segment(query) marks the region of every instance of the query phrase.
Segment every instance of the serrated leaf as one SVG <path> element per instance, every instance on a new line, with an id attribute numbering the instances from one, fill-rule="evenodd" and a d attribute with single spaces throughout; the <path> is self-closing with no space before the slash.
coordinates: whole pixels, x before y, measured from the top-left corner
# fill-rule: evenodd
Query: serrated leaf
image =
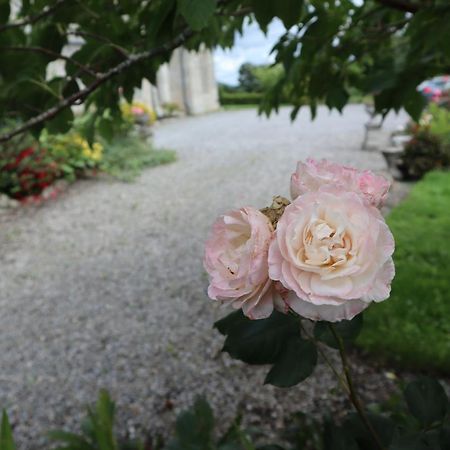
<path id="1" fill-rule="evenodd" d="M 444 389 L 437 380 L 427 377 L 421 377 L 407 385 L 404 393 L 408 408 L 412 415 L 425 427 L 442 420 L 447 412 L 448 404 L 448 399 Z"/>
<path id="2" fill-rule="evenodd" d="M 223 350 L 229 353 L 233 358 L 238 359 L 250 364 L 263 364 L 274 363 L 283 350 L 284 346 L 291 336 L 299 336 L 299 328 L 298 319 L 290 315 L 285 315 L 275 310 L 268 319 L 255 320 L 251 320 L 244 316 L 240 310 L 229 315 L 223 319 L 215 323 L 215 327 L 223 334 L 227 335 Z"/>
<path id="3" fill-rule="evenodd" d="M 359 314 L 351 320 L 343 320 L 332 325 L 337 334 L 338 334 L 346 345 L 352 343 L 358 336 L 362 329 L 363 323 L 363 315 Z M 330 329 L 330 324 L 327 322 L 316 322 L 314 329 L 314 335 L 316 339 L 333 348 L 339 348 L 339 345 Z"/>
<path id="4" fill-rule="evenodd" d="M 419 121 L 422 112 L 426 105 L 426 100 L 422 94 L 417 91 L 413 91 L 413 92 L 409 94 L 404 102 L 404 107 L 407 112 L 415 121 Z"/>
<path id="5" fill-rule="evenodd" d="M 285 344 L 283 349 L 279 357 L 267 375 L 265 380 L 265 384 L 271 384 L 278 387 L 291 387 L 301 382 L 311 375 L 317 363 L 317 350 L 313 343 L 304 340 L 299 337 L 291 337 Z"/>
<path id="6" fill-rule="evenodd" d="M 326 97 L 326 104 L 330 109 L 335 108 L 340 112 L 342 112 L 343 107 L 347 104 L 349 97 L 348 93 L 343 86 L 335 85 L 328 90 Z"/>
<path id="7" fill-rule="evenodd" d="M 0 450 L 15 450 L 15 445 L 13 437 L 12 430 L 10 425 L 8 415 L 4 409 L 2 416 L 2 420 L 0 434 Z"/>
<path id="8" fill-rule="evenodd" d="M 275 2 L 275 8 L 276 16 L 280 18 L 287 29 L 291 28 L 294 25 L 298 22 L 302 14 L 303 0 L 278 0 Z"/>
<path id="9" fill-rule="evenodd" d="M 46 122 L 45 125 L 50 134 L 61 134 L 65 133 L 70 130 L 73 122 L 74 116 L 72 111 L 70 107 L 67 107 L 60 112 L 53 118 Z"/>
<path id="10" fill-rule="evenodd" d="M 184 18 L 190 27 L 194 30 L 198 31 L 205 27 L 212 16 L 215 10 L 216 6 L 216 0 L 178 0 L 178 9 L 180 13 Z"/>
<path id="11" fill-rule="evenodd" d="M 276 11 L 275 2 L 272 0 L 252 0 L 251 4 L 253 8 L 256 19 L 263 30 L 265 30 L 267 26 L 276 15 Z"/>

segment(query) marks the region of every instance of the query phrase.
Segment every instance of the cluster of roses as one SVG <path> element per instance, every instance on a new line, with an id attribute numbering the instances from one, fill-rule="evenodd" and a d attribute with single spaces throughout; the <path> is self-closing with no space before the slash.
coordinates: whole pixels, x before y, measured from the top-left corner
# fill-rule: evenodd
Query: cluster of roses
<path id="1" fill-rule="evenodd" d="M 231 211 L 219 217 L 206 244 L 204 264 L 210 278 L 208 297 L 242 310 L 249 319 L 261 319 L 270 316 L 274 308 L 283 312 L 291 310 L 308 319 L 334 322 L 345 319 L 349 320 L 362 311 L 372 302 L 379 302 L 389 298 L 391 282 L 395 273 L 393 261 L 394 239 L 379 210 L 389 191 L 389 181 L 368 171 L 363 172 L 323 160 L 318 162 L 310 159 L 306 163 L 300 162 L 291 178 L 291 191 L 292 203 L 281 197 L 275 197 L 273 205 L 260 211 L 250 206 Z"/>

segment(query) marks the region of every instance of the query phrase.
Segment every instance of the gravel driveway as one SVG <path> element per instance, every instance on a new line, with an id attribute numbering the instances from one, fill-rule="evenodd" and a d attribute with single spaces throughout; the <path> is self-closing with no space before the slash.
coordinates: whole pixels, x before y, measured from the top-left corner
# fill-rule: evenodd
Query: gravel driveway
<path id="1" fill-rule="evenodd" d="M 0 406 L 8 408 L 21 449 L 44 448 L 43 432 L 50 428 L 65 426 L 75 430 L 86 405 L 94 400 L 100 388 L 107 387 L 118 402 L 121 432 L 164 432 L 171 429 L 175 415 L 199 394 L 206 394 L 222 424 L 228 424 L 240 406 L 248 411 L 248 422 L 258 424 L 260 420 L 272 431 L 283 426 L 290 413 L 300 408 L 318 412 L 334 384 L 325 367 L 319 366 L 311 380 L 288 392 L 261 385 L 266 369 L 251 369 L 220 354 L 222 339 L 211 327 L 215 319 L 225 314 L 208 301 L 205 294 L 207 282 L 202 266 L 202 250 L 207 231 L 217 215 L 229 208 L 247 205 L 262 207 L 270 203 L 274 194 L 288 195 L 289 177 L 297 161 L 312 155 L 379 171 L 386 169 L 379 153 L 360 151 L 366 117 L 362 106 L 347 107 L 343 116 L 319 108 L 318 118 L 312 123 L 306 110 L 294 124 L 289 121 L 289 110 L 285 109 L 269 120 L 257 117 L 254 110 L 216 113 L 199 117 L 169 121 L 158 126 L 155 133 L 156 145 L 176 149 L 178 162 L 148 170 L 132 184 L 100 180 L 78 182 L 59 198 L 39 208 L 27 208 L 1 215 L 0 256 Z M 404 117 L 391 116 L 383 129 L 389 130 L 404 122 Z"/>

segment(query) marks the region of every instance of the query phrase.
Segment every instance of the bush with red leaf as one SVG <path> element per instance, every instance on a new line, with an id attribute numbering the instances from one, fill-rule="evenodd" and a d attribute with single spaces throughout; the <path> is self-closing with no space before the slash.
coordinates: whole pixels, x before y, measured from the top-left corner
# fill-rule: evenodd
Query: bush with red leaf
<path id="1" fill-rule="evenodd" d="M 55 180 L 61 176 L 61 172 L 56 163 L 38 143 L 29 141 L 25 143 L 18 142 L 2 147 L 0 155 L 0 192 L 20 201 L 26 197 L 40 195 L 44 189 L 52 184 Z M 27 145 L 23 147 L 20 146 L 25 144 Z"/>

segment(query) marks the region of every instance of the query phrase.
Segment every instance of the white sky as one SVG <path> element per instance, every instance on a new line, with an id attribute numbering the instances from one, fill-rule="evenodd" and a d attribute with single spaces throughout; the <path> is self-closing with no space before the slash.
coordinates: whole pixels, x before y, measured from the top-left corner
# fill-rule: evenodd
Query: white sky
<path id="1" fill-rule="evenodd" d="M 276 18 L 269 26 L 267 36 L 261 31 L 256 23 L 248 24 L 244 27 L 244 31 L 242 36 L 238 34 L 233 48 L 229 50 L 216 49 L 214 52 L 214 59 L 216 79 L 220 82 L 232 85 L 238 84 L 238 70 L 242 63 L 249 62 L 255 64 L 267 64 L 273 62 L 273 56 L 269 55 L 270 51 L 279 38 L 285 31 L 283 24 Z"/>

